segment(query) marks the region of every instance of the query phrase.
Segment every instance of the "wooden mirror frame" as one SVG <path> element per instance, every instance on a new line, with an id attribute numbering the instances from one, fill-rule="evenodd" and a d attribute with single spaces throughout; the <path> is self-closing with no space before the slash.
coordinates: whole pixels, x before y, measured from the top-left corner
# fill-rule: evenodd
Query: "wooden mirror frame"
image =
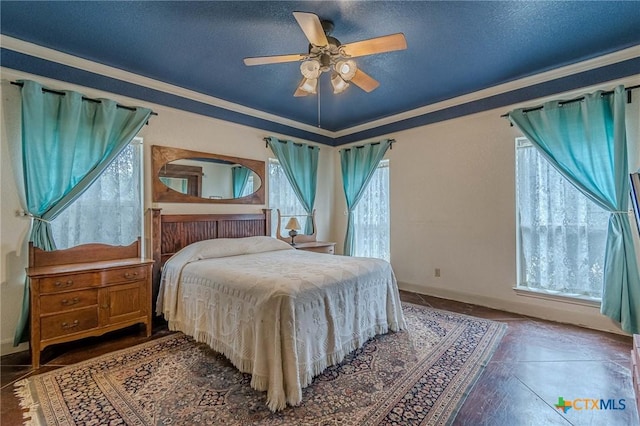
<path id="1" fill-rule="evenodd" d="M 151 146 L 152 177 L 152 202 L 159 202 L 194 203 L 217 204 L 265 204 L 265 162 L 260 160 L 255 160 L 203 152 L 192 151 L 184 149 L 161 146 Z M 178 192 L 170 188 L 160 181 L 160 172 L 163 166 L 169 162 L 181 159 L 193 159 L 196 158 L 217 159 L 244 166 L 253 171 L 261 180 L 259 188 L 251 194 L 244 197 L 224 199 L 213 199 L 203 198 Z"/>

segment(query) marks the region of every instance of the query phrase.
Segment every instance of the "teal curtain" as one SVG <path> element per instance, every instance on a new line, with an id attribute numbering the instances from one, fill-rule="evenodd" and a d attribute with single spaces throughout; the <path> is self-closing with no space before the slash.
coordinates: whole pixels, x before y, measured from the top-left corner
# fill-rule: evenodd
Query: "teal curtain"
<path id="1" fill-rule="evenodd" d="M 390 140 L 384 140 L 378 143 L 373 143 L 362 146 L 347 148 L 339 151 L 341 162 L 343 185 L 348 211 L 348 220 L 343 252 L 344 255 L 352 256 L 354 251 L 354 228 L 353 230 L 354 211 L 375 171 L 391 144 Z"/>
<path id="2" fill-rule="evenodd" d="M 242 166 L 233 166 L 232 169 L 232 174 L 233 198 L 237 198 L 242 197 L 242 195 L 248 182 L 251 170 L 246 167 Z"/>
<path id="3" fill-rule="evenodd" d="M 302 143 L 295 143 L 289 140 L 285 141 L 281 141 L 274 137 L 268 138 L 268 144 L 279 162 L 286 176 L 293 188 L 295 193 L 308 215 L 312 215 L 316 194 L 319 147 L 310 145 Z M 306 221 L 304 233 L 308 235 L 314 232 L 311 219 Z"/>
<path id="4" fill-rule="evenodd" d="M 620 323 L 623 330 L 632 333 L 640 333 L 640 275 L 633 242 L 631 219 L 628 213 L 629 183 L 625 117 L 625 87 L 619 86 L 610 94 L 605 94 L 601 91 L 586 95 L 583 100 L 570 102 L 552 101 L 532 110 L 517 109 L 509 114 L 509 118 L 557 169 L 567 179 L 591 200 L 611 213 L 609 221 L 605 257 L 603 290 L 601 310 L 603 314 Z"/>
<path id="5" fill-rule="evenodd" d="M 95 102 L 84 100 L 82 94 L 66 90 L 63 95 L 44 91 L 41 85 L 32 81 L 22 81 L 22 146 L 25 198 L 29 215 L 33 218 L 30 239 L 36 247 L 46 250 L 52 250 L 56 248 L 49 223 L 90 186 L 110 163 L 133 138 L 149 118 L 151 110 L 144 108 L 127 109 L 118 107 L 115 101 L 105 99 Z M 25 285 L 23 308 L 14 340 L 16 345 L 22 341 L 28 318 L 29 298 L 29 287 Z"/>

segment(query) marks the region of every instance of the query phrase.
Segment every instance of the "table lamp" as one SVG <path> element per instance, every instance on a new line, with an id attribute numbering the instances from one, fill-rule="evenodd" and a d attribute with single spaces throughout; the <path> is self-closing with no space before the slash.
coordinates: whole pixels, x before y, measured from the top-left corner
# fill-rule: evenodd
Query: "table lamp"
<path id="1" fill-rule="evenodd" d="M 291 245 L 295 245 L 294 240 L 295 236 L 299 233 L 296 231 L 301 229 L 301 227 L 298 221 L 295 217 L 291 217 L 287 223 L 285 227 L 286 230 L 289 230 L 289 236 L 291 236 Z"/>

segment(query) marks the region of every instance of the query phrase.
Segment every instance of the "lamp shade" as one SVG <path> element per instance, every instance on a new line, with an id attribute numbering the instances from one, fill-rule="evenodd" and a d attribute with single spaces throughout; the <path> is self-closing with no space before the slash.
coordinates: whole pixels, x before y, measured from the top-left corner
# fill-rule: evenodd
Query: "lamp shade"
<path id="1" fill-rule="evenodd" d="M 316 79 L 311 79 L 305 78 L 301 84 L 300 83 L 299 89 L 306 92 L 311 94 L 315 94 L 318 80 Z"/>
<path id="2" fill-rule="evenodd" d="M 334 94 L 338 94 L 342 92 L 348 88 L 350 84 L 346 82 L 339 74 L 334 72 L 331 79 L 331 83 L 333 88 L 333 92 Z"/>
<path id="3" fill-rule="evenodd" d="M 285 229 L 290 230 L 299 230 L 302 228 L 301 227 L 298 221 L 295 217 L 291 217 L 287 223 L 285 227 Z"/>
<path id="4" fill-rule="evenodd" d="M 357 70 L 356 62 L 350 59 L 348 60 L 338 61 L 335 66 L 335 69 L 345 81 L 351 80 L 354 76 Z"/>
<path id="5" fill-rule="evenodd" d="M 300 65 L 300 69 L 303 76 L 308 79 L 317 79 L 321 73 L 320 68 L 320 62 L 316 60 L 306 60 Z"/>

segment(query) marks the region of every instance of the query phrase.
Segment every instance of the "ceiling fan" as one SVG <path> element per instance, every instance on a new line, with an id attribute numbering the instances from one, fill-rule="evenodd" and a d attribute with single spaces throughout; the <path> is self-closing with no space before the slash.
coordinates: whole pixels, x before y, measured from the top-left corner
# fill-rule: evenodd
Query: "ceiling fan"
<path id="1" fill-rule="evenodd" d="M 353 58 L 374 54 L 406 49 L 407 45 L 404 35 L 400 33 L 344 44 L 330 35 L 334 26 L 331 21 L 321 20 L 316 14 L 305 12 L 292 12 L 295 18 L 310 43 L 308 53 L 255 57 L 244 58 L 244 64 L 249 66 L 301 61 L 300 68 L 303 78 L 294 94 L 297 97 L 317 93 L 318 79 L 323 72 L 331 72 L 331 82 L 334 94 L 341 93 L 352 83 L 369 93 L 379 87 L 379 83 L 359 68 Z"/>

